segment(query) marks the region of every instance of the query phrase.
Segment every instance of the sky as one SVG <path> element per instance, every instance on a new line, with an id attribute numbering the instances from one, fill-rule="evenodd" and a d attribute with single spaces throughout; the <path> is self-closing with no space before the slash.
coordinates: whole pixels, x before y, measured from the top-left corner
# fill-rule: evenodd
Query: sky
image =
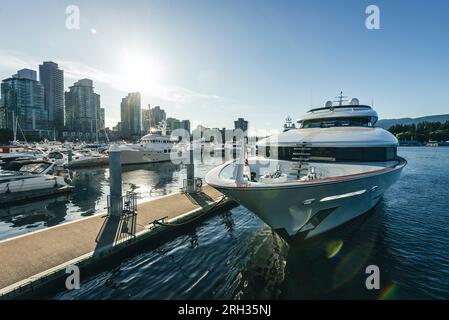
<path id="1" fill-rule="evenodd" d="M 123 1 L 1 0 L 0 5 L 0 79 L 5 79 L 21 68 L 37 69 L 41 61 L 55 61 L 64 70 L 66 89 L 82 77 L 94 80 L 95 91 L 101 95 L 101 104 L 106 110 L 106 126 L 114 126 L 120 119 L 120 101 L 129 92 L 142 92 L 142 107 L 161 105 L 170 117 L 191 120 L 194 126 L 200 124 L 211 127 L 232 127 L 237 116 L 247 118 L 252 129 L 280 129 L 287 115 L 295 119 L 312 107 L 320 106 L 343 91 L 346 96 L 359 98 L 361 103 L 372 104 L 381 118 L 415 117 L 427 115 L 449 113 L 449 11 L 449 1 L 361 0 L 278 0 L 199 0 Z M 368 16 L 365 12 L 367 5 L 377 5 L 380 11 L 380 30 L 366 29 L 365 22 Z M 79 8 L 80 28 L 75 30 L 66 27 L 68 5 L 75 5 Z"/>

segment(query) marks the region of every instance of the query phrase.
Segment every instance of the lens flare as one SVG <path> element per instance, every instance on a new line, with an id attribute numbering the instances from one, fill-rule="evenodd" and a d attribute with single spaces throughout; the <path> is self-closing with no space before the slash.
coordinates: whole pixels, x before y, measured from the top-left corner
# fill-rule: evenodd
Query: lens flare
<path id="1" fill-rule="evenodd" d="M 332 241 L 327 244 L 326 249 L 327 257 L 330 259 L 336 256 L 340 251 L 343 246 L 343 241 L 341 240 L 335 240 L 337 241 Z"/>
<path id="2" fill-rule="evenodd" d="M 389 300 L 394 299 L 394 297 L 397 293 L 398 286 L 394 283 L 390 283 L 389 285 L 384 288 L 381 292 L 378 297 L 378 300 Z"/>

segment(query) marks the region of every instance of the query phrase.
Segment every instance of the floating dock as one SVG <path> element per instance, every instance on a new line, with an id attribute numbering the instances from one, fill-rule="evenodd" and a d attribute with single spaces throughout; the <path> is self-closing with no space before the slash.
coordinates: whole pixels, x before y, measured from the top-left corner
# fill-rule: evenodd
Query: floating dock
<path id="1" fill-rule="evenodd" d="M 131 254 L 134 245 L 183 225 L 187 224 L 216 210 L 233 203 L 210 186 L 204 186 L 201 192 L 189 194 L 185 193 L 176 193 L 153 200 L 137 204 L 137 212 L 116 217 L 104 213 L 81 219 L 16 237 L 0 241 L 0 298 L 19 298 L 33 293 L 37 294 L 40 288 L 52 282 L 60 281 L 69 275 L 64 272 L 69 265 L 76 265 L 81 268 L 97 263 L 118 252 Z M 62 284 L 61 290 L 65 289 Z"/>

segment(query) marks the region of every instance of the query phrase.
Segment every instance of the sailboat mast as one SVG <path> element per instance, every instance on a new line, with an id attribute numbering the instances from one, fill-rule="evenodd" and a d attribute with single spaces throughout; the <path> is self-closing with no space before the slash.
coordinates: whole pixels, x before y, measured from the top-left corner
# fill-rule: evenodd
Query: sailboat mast
<path id="1" fill-rule="evenodd" d="M 17 140 L 17 120 L 15 116 L 15 112 L 13 111 L 12 110 L 13 120 L 12 118 L 13 122 L 13 142 L 16 142 Z"/>

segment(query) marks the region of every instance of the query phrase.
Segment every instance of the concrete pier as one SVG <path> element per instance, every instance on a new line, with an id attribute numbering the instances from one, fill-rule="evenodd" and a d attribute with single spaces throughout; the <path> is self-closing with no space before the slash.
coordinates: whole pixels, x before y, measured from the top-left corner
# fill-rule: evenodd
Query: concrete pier
<path id="1" fill-rule="evenodd" d="M 40 287 L 66 277 L 65 270 L 69 265 L 86 266 L 118 252 L 132 254 L 133 245 L 149 239 L 159 234 L 172 231 L 178 226 L 210 213 L 217 209 L 232 203 L 220 193 L 209 186 L 205 186 L 201 192 L 193 194 L 177 193 L 138 204 L 137 209 L 137 214 L 130 216 L 125 215 L 119 219 L 111 217 L 104 213 L 27 234 L 10 239 L 0 241 L 0 297 L 5 298 L 15 298 L 33 292 L 38 292 Z M 165 217 L 162 224 L 156 221 Z"/>

